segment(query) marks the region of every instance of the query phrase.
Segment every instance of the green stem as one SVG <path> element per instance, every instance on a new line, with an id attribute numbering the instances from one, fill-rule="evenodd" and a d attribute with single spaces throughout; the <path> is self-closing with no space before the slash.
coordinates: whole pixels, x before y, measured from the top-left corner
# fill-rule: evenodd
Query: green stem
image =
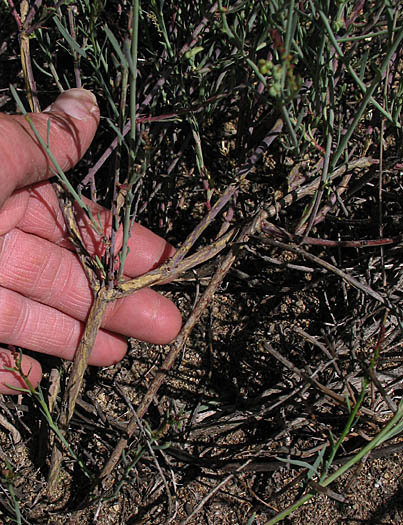
<path id="1" fill-rule="evenodd" d="M 367 88 L 353 69 L 349 61 L 345 61 L 344 63 L 353 78 L 365 95 L 364 101 L 366 101 L 365 106 L 363 103 L 363 112 L 368 102 L 369 102 L 384 115 L 387 119 L 398 127 L 401 127 L 400 123 L 395 122 L 393 118 L 372 96 L 380 80 L 376 80 L 372 84 L 370 88 Z M 334 47 L 339 56 L 344 60 L 345 56 L 339 45 L 331 28 L 328 19 L 323 11 L 318 11 L 325 28 Z M 403 37 L 403 27 L 401 27 L 379 71 L 383 73 L 393 54 L 400 43 L 400 42 Z"/>
<path id="2" fill-rule="evenodd" d="M 131 167 L 133 170 L 133 165 L 135 154 L 136 126 L 136 91 L 137 69 L 138 45 L 138 34 L 139 18 L 140 0 L 133 0 L 133 12 L 131 38 L 131 61 L 132 65 L 130 77 L 130 111 L 131 119 L 130 142 L 130 159 Z"/>
<path id="3" fill-rule="evenodd" d="M 340 447 L 353 426 L 356 417 L 359 409 L 363 402 L 368 384 L 368 380 L 364 378 L 362 382 L 362 389 L 359 398 L 350 414 L 350 415 L 343 431 L 338 440 L 332 449 L 329 457 L 327 461 L 324 473 L 321 477 L 321 482 L 326 476 L 329 468 L 332 463 L 337 452 Z"/>
<path id="4" fill-rule="evenodd" d="M 394 416 L 378 435 L 365 446 L 353 457 L 332 474 L 320 483 L 321 487 L 326 487 L 341 476 L 364 457 L 386 440 L 394 436 L 397 426 L 400 433 L 403 429 L 402 421 L 403 417 L 403 401 L 401 401 L 398 410 Z M 308 501 L 316 494 L 313 493 L 307 493 L 290 506 L 264 524 L 267 525 L 274 525 L 291 514 L 295 510 Z"/>
<path id="5" fill-rule="evenodd" d="M 118 274 L 118 279 L 123 275 L 124 265 L 129 252 L 128 245 L 128 240 L 130 236 L 130 232 L 133 222 L 131 212 L 134 195 L 132 189 L 138 177 L 138 175 L 135 169 L 136 145 L 136 93 L 137 71 L 138 45 L 139 20 L 140 0 L 133 0 L 132 11 L 131 39 L 130 54 L 130 117 L 131 123 L 129 143 L 129 166 L 128 189 L 127 195 L 125 201 L 125 206 L 123 222 L 123 244 L 119 256 L 120 262 L 120 266 Z"/>

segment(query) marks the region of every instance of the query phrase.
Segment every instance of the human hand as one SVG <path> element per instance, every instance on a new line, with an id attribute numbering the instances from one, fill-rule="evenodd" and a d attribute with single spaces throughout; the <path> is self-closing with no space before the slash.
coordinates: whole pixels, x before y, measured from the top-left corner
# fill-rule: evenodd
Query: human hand
<path id="1" fill-rule="evenodd" d="M 52 176 L 50 162 L 38 143 L 24 117 L 0 114 L 0 342 L 5 345 L 14 345 L 70 360 L 74 357 L 92 301 L 92 294 L 86 277 L 78 259 L 72 250 L 57 199 L 50 183 L 45 180 Z M 124 356 L 127 348 L 126 337 L 133 337 L 153 343 L 163 344 L 172 340 L 180 330 L 181 318 L 179 311 L 171 301 L 150 289 L 143 289 L 133 295 L 109 304 L 89 360 L 91 365 L 108 366 L 117 362 Z M 81 89 L 72 89 L 64 93 L 44 112 L 30 115 L 35 127 L 46 141 L 48 122 L 50 118 L 49 139 L 50 149 L 65 172 L 77 163 L 90 145 L 99 122 L 99 109 L 91 92 Z M 130 250 L 125 267 L 126 277 L 135 277 L 155 268 L 174 253 L 174 248 L 165 241 L 142 226 L 135 224 L 129 244 Z M 9 386 L 26 387 L 19 374 L 2 368 L 15 366 L 14 355 L 9 349 L 0 347 L 0 393 L 6 394 L 17 393 Z M 35 387 L 41 379 L 41 367 L 37 359 L 24 355 L 21 363 L 22 369 Z M 79 224 L 89 250 L 96 254 L 101 248 L 82 213 Z M 100 212 L 106 232 L 110 228 L 111 212 L 91 203 L 95 217 Z"/>

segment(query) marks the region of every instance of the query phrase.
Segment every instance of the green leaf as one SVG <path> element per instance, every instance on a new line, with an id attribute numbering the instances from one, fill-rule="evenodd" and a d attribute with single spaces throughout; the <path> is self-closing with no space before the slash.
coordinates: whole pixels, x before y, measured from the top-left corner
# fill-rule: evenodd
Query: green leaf
<path id="1" fill-rule="evenodd" d="M 300 460 L 288 459 L 277 457 L 276 458 L 276 459 L 282 462 L 293 465 L 302 467 L 308 469 L 311 474 L 312 471 L 311 478 L 313 474 L 315 474 L 319 476 L 319 472 L 317 470 L 314 465 L 312 465 L 307 462 Z"/>
<path id="2" fill-rule="evenodd" d="M 53 19 L 59 31 L 68 43 L 72 49 L 72 50 L 76 52 L 80 55 L 85 58 L 87 58 L 87 54 L 86 53 L 71 36 L 66 29 L 62 24 L 57 16 L 54 16 Z"/>
<path id="3" fill-rule="evenodd" d="M 104 30 L 108 39 L 119 58 L 122 66 L 125 70 L 129 70 L 129 64 L 116 38 L 112 32 L 110 30 L 107 25 L 105 25 Z"/>
<path id="4" fill-rule="evenodd" d="M 196 47 L 187 51 L 185 54 L 185 56 L 187 59 L 191 59 L 192 58 L 196 55 L 202 51 L 203 51 L 204 48 L 200 46 L 199 46 L 197 47 Z"/>

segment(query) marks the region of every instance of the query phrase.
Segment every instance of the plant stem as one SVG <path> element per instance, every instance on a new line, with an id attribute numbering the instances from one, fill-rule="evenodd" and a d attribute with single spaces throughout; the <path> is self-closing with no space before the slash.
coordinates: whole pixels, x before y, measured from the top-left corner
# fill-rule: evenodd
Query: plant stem
<path id="1" fill-rule="evenodd" d="M 370 452 L 387 439 L 394 436 L 396 429 L 401 432 L 403 429 L 402 419 L 403 421 L 403 401 L 401 401 L 398 410 L 394 416 L 376 437 L 368 443 L 352 458 L 324 480 L 320 482 L 320 486 L 326 487 L 341 476 Z M 264 524 L 267 525 L 273 525 L 279 522 L 291 514 L 295 510 L 308 501 L 316 494 L 312 493 L 308 493 L 303 496 L 292 505 L 285 509 L 270 520 Z"/>
<path id="2" fill-rule="evenodd" d="M 107 304 L 107 297 L 110 291 L 102 287 L 96 295 L 91 307 L 83 335 L 76 353 L 61 407 L 59 422 L 59 428 L 65 436 L 71 419 L 73 415 L 77 399 L 81 389 L 85 372 L 87 368 L 87 363 L 103 318 Z M 63 453 L 56 443 L 53 449 L 48 481 L 48 494 L 51 495 L 55 492 L 59 479 L 60 466 L 63 458 Z"/>

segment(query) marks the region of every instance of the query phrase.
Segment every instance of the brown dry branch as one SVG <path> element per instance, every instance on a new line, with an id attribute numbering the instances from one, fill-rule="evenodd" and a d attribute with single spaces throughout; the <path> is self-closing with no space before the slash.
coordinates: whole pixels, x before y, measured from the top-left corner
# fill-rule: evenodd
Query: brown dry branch
<path id="1" fill-rule="evenodd" d="M 369 374 L 371 378 L 372 381 L 379 392 L 386 402 L 389 408 L 393 413 L 397 412 L 398 408 L 396 404 L 387 392 L 385 388 L 381 383 L 374 368 L 369 368 Z"/>
<path id="2" fill-rule="evenodd" d="M 28 13 L 29 7 L 27 0 L 20 2 L 20 14 L 18 14 L 13 2 L 9 0 L 11 11 L 16 22 L 18 29 L 20 48 L 20 56 L 22 69 L 24 77 L 27 97 L 31 111 L 36 112 L 40 112 L 40 107 L 38 99 L 36 85 L 33 73 L 30 49 L 30 39 L 27 31 L 31 20 Z"/>
<path id="3" fill-rule="evenodd" d="M 346 404 L 345 396 L 338 394 L 328 387 L 322 384 L 312 376 L 310 376 L 304 371 L 298 368 L 290 361 L 268 343 L 264 341 L 263 345 L 265 349 L 287 368 L 297 374 L 301 378 L 309 383 L 314 387 L 320 391 L 326 396 L 330 398 L 337 403 L 340 407 L 346 411 L 348 411 L 348 407 Z M 361 407 L 358 413 L 364 414 L 373 418 L 376 420 L 377 416 L 373 411 L 364 407 Z"/>
<path id="4" fill-rule="evenodd" d="M 13 442 L 15 445 L 21 442 L 22 438 L 20 433 L 16 427 L 4 416 L 0 413 L 0 427 L 2 427 L 6 429 L 10 434 L 12 436 Z"/>
<path id="5" fill-rule="evenodd" d="M 312 223 L 312 227 L 317 224 L 318 224 L 324 220 L 326 215 L 334 208 L 337 201 L 340 202 L 341 196 L 348 188 L 348 184 L 353 174 L 349 172 L 350 173 L 345 174 L 342 180 L 335 190 L 331 194 L 327 204 L 323 205 L 320 211 L 319 209 L 315 216 L 312 215 L 313 218 Z M 309 224 L 304 224 L 294 232 L 298 235 L 304 235 L 304 240 L 311 228 L 308 228 Z"/>
<path id="6" fill-rule="evenodd" d="M 337 363 L 334 359 L 334 357 L 326 346 L 322 343 L 315 337 L 314 337 L 309 334 L 299 326 L 295 326 L 292 330 L 311 343 L 312 345 L 316 346 L 327 356 L 329 360 L 334 360 L 333 365 L 336 371 L 340 376 L 342 375 L 339 367 Z"/>
<path id="7" fill-rule="evenodd" d="M 272 239 L 264 234 L 259 236 L 259 239 L 264 243 L 266 243 L 283 250 L 290 251 L 307 259 L 321 266 L 332 273 L 343 279 L 347 283 L 354 287 L 365 294 L 370 296 L 384 306 L 394 311 L 396 310 L 390 303 L 387 297 L 384 296 L 377 292 L 367 285 L 364 284 L 345 272 L 341 270 L 334 265 L 310 253 L 294 244 L 288 244 Z M 264 232 L 264 223 L 261 228 Z"/>
<path id="8" fill-rule="evenodd" d="M 75 218 L 73 205 L 68 197 L 62 196 L 60 186 L 56 185 L 64 217 L 73 243 L 90 283 L 94 298 L 81 340 L 75 356 L 72 369 L 61 407 L 60 420 L 61 432 L 66 433 L 81 389 L 89 357 L 92 349 L 108 303 L 132 294 L 140 289 L 172 280 L 185 271 L 210 259 L 226 247 L 237 229 L 232 229 L 216 241 L 198 252 L 186 258 L 185 257 L 196 241 L 230 199 L 237 190 L 237 186 L 230 186 L 189 236 L 171 259 L 157 269 L 136 278 L 119 283 L 115 288 L 109 288 L 98 274 L 92 260 L 85 247 Z M 49 496 L 55 493 L 62 457 L 61 450 L 56 443 L 53 450 L 48 483 L 48 492 Z"/>
<path id="9" fill-rule="evenodd" d="M 60 412 L 59 420 L 58 424 L 60 429 L 64 434 L 66 433 L 75 408 L 77 399 L 81 389 L 85 372 L 87 368 L 88 360 L 98 332 L 100 328 L 107 304 L 106 295 L 109 291 L 105 288 L 101 288 L 96 295 L 90 310 L 85 329 L 78 348 L 76 352 Z M 62 451 L 56 443 L 53 448 L 51 462 L 48 479 L 48 494 L 50 498 L 55 492 L 58 482 L 60 467 L 63 457 Z"/>
<path id="10" fill-rule="evenodd" d="M 199 513 L 210 499 L 220 490 L 233 478 L 234 478 L 234 474 L 231 474 L 225 478 L 210 491 L 193 510 L 186 519 L 180 522 L 180 525 L 187 525 L 194 516 Z M 251 460 L 248 460 L 236 470 L 237 473 L 242 472 L 245 467 L 249 464 Z"/>
<path id="11" fill-rule="evenodd" d="M 151 456 L 155 464 L 163 483 L 167 495 L 168 505 L 168 515 L 167 524 L 175 517 L 177 510 L 177 505 L 175 505 L 175 512 L 173 508 L 174 506 L 166 477 L 159 463 L 157 456 L 153 447 L 151 443 L 158 445 L 156 441 L 152 440 L 150 433 L 146 431 L 142 422 L 137 415 L 136 411 L 127 395 L 123 389 L 117 384 L 117 389 L 124 399 L 129 408 L 132 413 L 137 425 L 144 440 Z M 174 486 L 175 486 L 175 481 L 174 474 L 171 472 L 172 477 Z M 162 449 L 159 453 L 163 454 Z"/>
<path id="12" fill-rule="evenodd" d="M 270 456 L 262 459 L 253 459 L 249 458 L 249 463 L 245 465 L 246 459 L 241 459 L 220 465 L 214 465 L 214 469 L 223 472 L 238 472 L 240 468 L 244 472 L 274 472 L 284 467 L 284 463 Z M 381 447 L 370 452 L 367 459 L 384 458 L 403 451 L 403 441 L 398 443 Z M 296 483 L 301 482 L 306 475 L 308 469 L 303 469 L 290 483 L 277 492 L 275 492 L 270 500 L 275 499 L 284 492 Z M 170 448 L 168 452 L 182 461 L 190 463 L 197 461 L 193 456 L 187 457 L 183 451 L 178 452 L 174 451 Z M 333 465 L 343 465 L 353 458 L 357 451 L 347 455 L 343 455 L 334 459 Z M 197 460 L 203 468 L 212 468 L 206 461 L 199 458 Z M 297 458 L 304 458 L 315 457 L 317 450 L 310 455 L 302 454 Z M 322 447 L 330 443 L 325 443 Z"/>
<path id="13" fill-rule="evenodd" d="M 88 252 L 82 237 L 81 232 L 76 220 L 74 205 L 73 199 L 69 197 L 65 190 L 59 182 L 53 182 L 52 186 L 58 198 L 60 208 L 63 214 L 65 225 L 69 234 L 69 239 L 73 245 L 82 267 L 90 284 L 91 288 L 94 293 L 98 292 L 100 285 L 98 275 L 99 277 L 99 271 L 98 267 L 94 266 L 94 261 L 92 257 Z"/>
<path id="14" fill-rule="evenodd" d="M 293 190 L 277 201 L 277 202 L 266 209 L 268 217 L 274 217 L 283 209 L 300 200 L 306 196 L 314 194 L 318 189 L 320 185 L 321 177 L 319 176 L 314 180 L 299 188 Z M 378 161 L 369 157 L 363 157 L 344 164 L 332 172 L 328 176 L 328 183 L 352 170 L 360 168 L 367 168 L 375 164 L 378 164 Z"/>
<path id="15" fill-rule="evenodd" d="M 112 471 L 118 462 L 123 451 L 127 445 L 130 438 L 134 432 L 137 426 L 137 418 L 142 418 L 146 412 L 154 397 L 165 380 L 167 374 L 174 364 L 178 356 L 183 349 L 190 334 L 211 300 L 214 294 L 237 258 L 237 254 L 240 244 L 247 242 L 249 236 L 253 235 L 259 227 L 261 222 L 266 215 L 266 211 L 260 211 L 243 229 L 236 240 L 236 244 L 234 244 L 217 269 L 204 293 L 197 303 L 189 318 L 185 324 L 155 377 L 137 410 L 136 417 L 131 418 L 126 431 L 126 436 L 122 438 L 118 443 L 101 473 L 101 478 L 106 478 Z"/>
<path id="16" fill-rule="evenodd" d="M 394 237 L 374 239 L 352 240 L 348 241 L 325 239 L 307 236 L 301 237 L 298 235 L 293 234 L 271 223 L 266 220 L 264 226 L 264 232 L 271 235 L 278 240 L 289 240 L 299 245 L 311 245 L 341 248 L 357 248 L 355 249 L 368 248 L 378 246 L 380 247 L 400 243 L 403 239 L 403 235 L 399 235 Z"/>

